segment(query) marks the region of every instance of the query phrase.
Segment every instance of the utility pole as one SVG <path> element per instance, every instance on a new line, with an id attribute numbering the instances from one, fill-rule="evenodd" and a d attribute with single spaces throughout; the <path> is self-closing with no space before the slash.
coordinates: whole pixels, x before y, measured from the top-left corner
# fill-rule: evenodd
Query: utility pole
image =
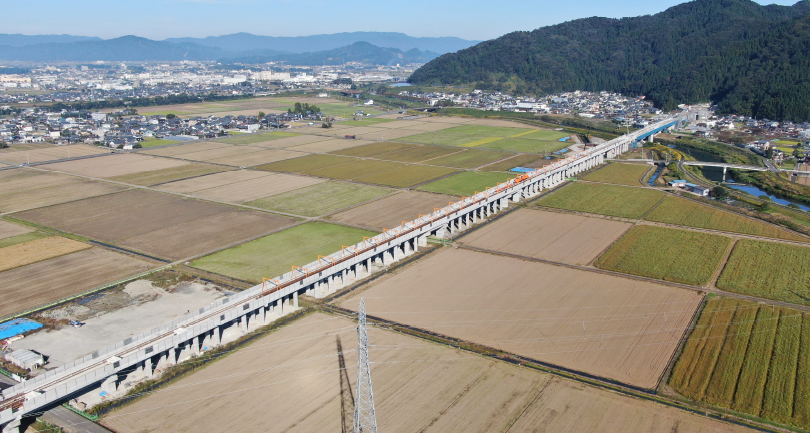
<path id="1" fill-rule="evenodd" d="M 357 395 L 355 401 L 354 424 L 354 433 L 377 433 L 377 427 L 375 409 L 370 371 L 370 365 L 368 357 L 368 338 L 366 324 L 365 300 L 361 298 L 358 314 L 358 346 L 357 381 L 356 385 Z"/>

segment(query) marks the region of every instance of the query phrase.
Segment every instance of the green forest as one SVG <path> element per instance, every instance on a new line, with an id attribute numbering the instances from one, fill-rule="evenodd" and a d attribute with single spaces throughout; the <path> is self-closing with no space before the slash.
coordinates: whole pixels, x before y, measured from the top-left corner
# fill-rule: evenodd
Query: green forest
<path id="1" fill-rule="evenodd" d="M 719 105 L 721 114 L 734 113 L 778 120 L 810 121 L 810 35 L 810 0 L 803 0 L 792 6 L 762 6 L 750 0 L 695 0 L 654 15 L 619 19 L 587 18 L 541 28 L 531 32 L 515 32 L 433 60 L 412 74 L 410 82 L 423 85 L 473 84 L 476 88 L 528 95 L 578 90 L 619 92 L 630 95 L 643 95 L 664 110 L 672 110 L 679 104 L 711 101 Z"/>

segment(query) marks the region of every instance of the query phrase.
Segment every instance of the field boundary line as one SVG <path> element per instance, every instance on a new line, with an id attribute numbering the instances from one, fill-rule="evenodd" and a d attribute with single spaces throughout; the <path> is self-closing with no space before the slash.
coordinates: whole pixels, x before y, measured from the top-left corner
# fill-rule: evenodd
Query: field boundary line
<path id="1" fill-rule="evenodd" d="M 662 198 L 646 212 L 640 217 L 638 221 L 641 221 L 646 220 L 646 217 L 662 204 L 666 199 L 668 196 L 665 192 Z"/>
<path id="2" fill-rule="evenodd" d="M 664 388 L 678 359 L 679 359 L 688 340 L 696 327 L 697 323 L 705 308 L 707 303 L 707 298 L 709 295 L 704 294 L 684 332 L 675 351 L 672 353 L 665 369 L 658 381 L 658 384 L 656 388 L 658 394 L 664 394 Z"/>
<path id="3" fill-rule="evenodd" d="M 716 284 L 720 276 L 724 270 L 727 265 L 731 255 L 740 239 L 732 238 L 732 242 L 728 246 L 723 259 L 710 280 L 705 287 L 708 288 L 717 288 Z"/>
<path id="4" fill-rule="evenodd" d="M 457 171 L 435 178 L 431 179 L 427 181 L 410 186 L 403 189 L 409 190 L 413 190 L 417 188 L 443 179 L 463 173 L 463 172 L 472 171 L 472 170 L 457 169 Z M 439 166 L 430 166 L 433 167 L 441 167 Z M 419 164 L 411 164 L 414 165 L 421 165 Z M 446 195 L 452 195 L 451 193 Z"/>
<path id="5" fill-rule="evenodd" d="M 683 401 L 665 396 L 658 395 L 655 389 L 640 388 L 620 382 L 521 356 L 483 345 L 462 340 L 374 316 L 368 316 L 373 322 L 374 326 L 391 332 L 395 332 L 458 350 L 475 354 L 484 357 L 539 371 L 554 376 L 563 378 L 627 396 L 649 401 L 698 415 L 764 432 L 777 433 L 783 431 L 769 428 L 757 419 L 749 419 L 742 417 L 729 418 L 729 412 L 718 409 L 701 408 L 691 401 Z M 332 304 L 323 304 L 319 310 L 324 312 L 342 316 L 352 316 L 355 312 Z"/>
<path id="6" fill-rule="evenodd" d="M 313 218 L 321 219 L 330 217 L 339 213 L 372 203 L 387 198 L 394 196 L 402 192 L 402 190 L 391 188 L 394 190 L 389 193 L 385 195 L 362 202 L 354 205 L 342 208 L 332 212 L 320 215 Z M 389 186 L 385 188 L 390 188 Z"/>

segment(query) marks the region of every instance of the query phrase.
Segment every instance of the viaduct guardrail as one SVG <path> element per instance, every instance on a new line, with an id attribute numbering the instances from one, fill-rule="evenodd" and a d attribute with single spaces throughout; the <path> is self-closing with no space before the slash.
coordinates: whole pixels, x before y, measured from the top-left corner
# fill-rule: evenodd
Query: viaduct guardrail
<path id="1" fill-rule="evenodd" d="M 552 188 L 564 182 L 566 178 L 594 167 L 628 150 L 634 143 L 676 126 L 680 120 L 672 118 L 604 143 L 483 191 L 396 227 L 351 246 L 345 246 L 339 251 L 301 267 L 292 267 L 291 271 L 239 293 L 217 301 L 175 320 L 139 334 L 2 391 L 0 405 L 0 425 L 5 424 L 3 432 L 17 431 L 22 417 L 85 392 L 100 385 L 102 389 L 116 390 L 121 375 L 136 369 L 150 376 L 155 369 L 180 362 L 220 343 L 225 329 L 235 325 L 244 332 L 267 323 L 297 307 L 299 294 L 323 297 L 338 290 L 341 286 L 366 277 L 374 271 L 414 253 L 427 243 L 427 236 L 442 237 L 470 227 L 477 222 L 507 208 L 510 203 L 538 195 L 542 190 Z"/>

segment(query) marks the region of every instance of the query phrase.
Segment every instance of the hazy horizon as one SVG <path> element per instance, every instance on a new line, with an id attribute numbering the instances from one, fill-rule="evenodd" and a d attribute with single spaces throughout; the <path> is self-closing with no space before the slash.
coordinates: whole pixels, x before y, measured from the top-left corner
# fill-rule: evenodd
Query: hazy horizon
<path id="1" fill-rule="evenodd" d="M 255 0 L 143 0 L 137 3 L 121 1 L 78 0 L 70 3 L 52 0 L 38 0 L 36 4 L 36 19 L 10 21 L 4 26 L 3 33 L 30 35 L 52 35 L 65 34 L 110 39 L 131 35 L 157 40 L 181 37 L 208 37 L 244 32 L 257 35 L 291 37 L 361 31 L 380 32 L 397 32 L 416 37 L 436 37 L 453 36 L 470 40 L 487 40 L 515 31 L 525 31 L 576 19 L 594 16 L 617 18 L 653 14 L 685 1 L 681 0 L 666 0 L 654 3 L 641 0 L 610 2 L 595 0 L 571 0 L 564 3 L 548 0 L 533 1 L 525 0 L 494 4 L 477 0 L 467 1 L 451 0 L 439 3 L 417 0 L 400 9 L 392 10 L 389 4 L 361 0 L 353 2 L 347 7 L 336 2 L 274 0 L 262 2 Z M 26 0 L 5 5 L 6 16 L 29 16 L 35 2 Z M 793 5 L 796 0 L 755 0 L 761 4 Z"/>

